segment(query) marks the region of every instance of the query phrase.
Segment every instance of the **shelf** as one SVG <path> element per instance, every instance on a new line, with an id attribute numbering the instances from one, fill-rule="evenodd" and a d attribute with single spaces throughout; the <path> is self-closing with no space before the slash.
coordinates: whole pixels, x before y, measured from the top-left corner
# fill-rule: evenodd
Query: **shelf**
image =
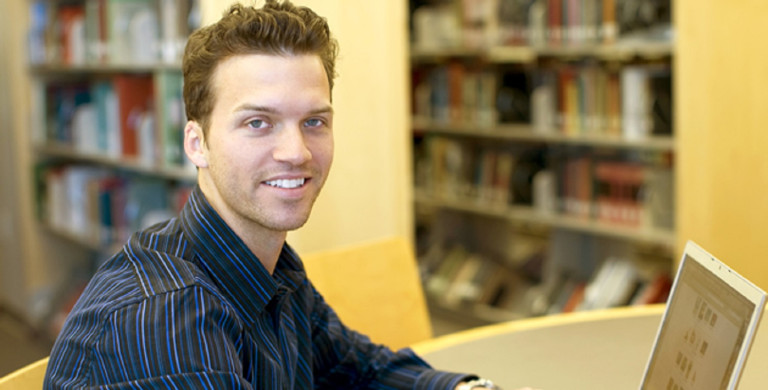
<path id="1" fill-rule="evenodd" d="M 643 139 L 629 139 L 619 136 L 612 136 L 601 134 L 570 135 L 561 133 L 554 129 L 536 130 L 533 126 L 526 124 L 505 124 L 489 126 L 479 126 L 471 124 L 442 124 L 432 121 L 414 117 L 413 124 L 414 131 L 420 131 L 426 133 L 431 133 L 491 139 L 496 140 L 521 141 L 534 143 L 563 144 L 638 150 L 647 150 L 667 152 L 674 152 L 675 148 L 674 138 L 670 136 L 653 136 Z"/>
<path id="2" fill-rule="evenodd" d="M 103 165 L 113 168 L 175 180 L 186 181 L 194 181 L 196 178 L 196 170 L 185 167 L 158 166 L 131 159 L 119 158 L 108 156 L 102 154 L 88 153 L 75 150 L 68 146 L 46 144 L 48 145 L 40 145 L 35 148 L 37 153 L 42 156 L 59 158 L 86 163 Z"/>
<path id="3" fill-rule="evenodd" d="M 445 302 L 441 299 L 433 296 L 427 296 L 427 301 L 430 311 L 435 315 L 445 318 L 450 318 L 454 321 L 466 324 L 471 327 L 480 326 L 528 318 L 529 316 L 498 308 L 486 305 L 462 303 L 460 304 L 453 304 Z"/>
<path id="4" fill-rule="evenodd" d="M 480 49 L 474 49 L 457 47 L 455 48 L 427 48 L 411 47 L 410 52 L 411 60 L 417 62 L 435 62 L 450 58 L 465 58 L 469 59 L 480 58 L 485 58 L 488 62 L 503 63 L 519 63 L 523 64 L 536 62 L 539 53 L 534 48 L 523 46 L 501 46 L 499 47 Z"/>
<path id="5" fill-rule="evenodd" d="M 106 244 L 103 245 L 98 243 L 97 240 L 88 238 L 65 229 L 52 226 L 49 224 L 44 222 L 40 222 L 41 227 L 48 231 L 50 233 L 93 251 L 98 251 L 110 246 Z"/>
<path id="6" fill-rule="evenodd" d="M 597 44 L 593 45 L 557 46 L 545 47 L 534 49 L 539 57 L 555 57 L 563 59 L 573 58 L 571 57 L 582 58 L 589 57 L 609 61 L 626 61 L 634 58 L 653 59 L 669 58 L 673 55 L 674 47 L 672 42 L 638 41 L 620 41 L 614 44 Z"/>
<path id="7" fill-rule="evenodd" d="M 415 62 L 433 62 L 440 61 L 450 58 L 481 58 L 488 62 L 501 64 L 510 63 L 528 64 L 533 63 L 542 58 L 554 57 L 562 60 L 592 58 L 607 61 L 626 61 L 638 58 L 652 60 L 672 57 L 674 52 L 674 46 L 672 42 L 660 41 L 642 41 L 628 40 L 610 44 L 588 44 L 533 47 L 529 46 L 497 46 L 486 48 L 469 48 L 455 47 L 439 48 L 411 47 L 410 52 L 411 60 Z"/>
<path id="8" fill-rule="evenodd" d="M 48 77 L 59 75 L 82 75 L 105 74 L 130 73 L 150 73 L 160 71 L 181 71 L 181 63 L 149 63 L 143 64 L 139 63 L 133 64 L 118 64 L 106 63 L 104 64 L 89 64 L 75 65 L 53 64 L 36 64 L 31 66 L 30 71 L 37 76 Z"/>
<path id="9" fill-rule="evenodd" d="M 124 240 L 122 240 L 106 243 L 100 243 L 97 239 L 84 236 L 66 229 L 53 226 L 45 222 L 41 221 L 39 223 L 40 227 L 51 234 L 95 252 L 112 253 L 117 253 L 124 244 Z"/>
<path id="10" fill-rule="evenodd" d="M 664 229 L 641 227 L 632 227 L 606 223 L 588 219 L 541 212 L 529 206 L 516 206 L 500 204 L 481 203 L 477 200 L 457 197 L 452 198 L 431 196 L 425 191 L 416 189 L 414 195 L 414 200 L 418 205 L 437 207 L 475 214 L 489 217 L 506 219 L 512 222 L 538 224 L 552 227 L 591 233 L 599 235 L 662 246 L 671 250 L 675 244 L 675 236 L 672 231 Z"/>

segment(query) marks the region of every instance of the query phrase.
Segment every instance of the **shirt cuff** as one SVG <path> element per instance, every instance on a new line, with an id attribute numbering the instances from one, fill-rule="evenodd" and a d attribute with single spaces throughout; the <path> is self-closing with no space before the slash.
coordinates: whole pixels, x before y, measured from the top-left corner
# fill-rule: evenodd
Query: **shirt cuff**
<path id="1" fill-rule="evenodd" d="M 477 376 L 473 375 L 454 373 L 435 370 L 427 370 L 418 377 L 414 388 L 418 389 L 437 390 L 453 390 L 460 382 L 477 379 Z"/>

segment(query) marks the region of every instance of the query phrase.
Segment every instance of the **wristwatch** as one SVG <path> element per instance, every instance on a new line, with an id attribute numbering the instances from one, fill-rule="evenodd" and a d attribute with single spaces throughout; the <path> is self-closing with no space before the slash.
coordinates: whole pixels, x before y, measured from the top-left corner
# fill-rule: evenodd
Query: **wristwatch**
<path id="1" fill-rule="evenodd" d="M 478 378 L 469 381 L 459 386 L 456 390 L 461 390 L 484 389 L 488 389 L 501 390 L 498 386 L 494 385 L 492 381 L 487 379 L 482 378 Z"/>

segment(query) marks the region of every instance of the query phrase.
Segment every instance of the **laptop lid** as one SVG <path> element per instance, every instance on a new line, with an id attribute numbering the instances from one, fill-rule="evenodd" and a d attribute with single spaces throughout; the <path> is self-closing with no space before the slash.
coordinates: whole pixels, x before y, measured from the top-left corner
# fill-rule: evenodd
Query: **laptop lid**
<path id="1" fill-rule="evenodd" d="M 735 389 L 751 345 L 766 299 L 766 293 L 690 240 L 686 246 L 678 270 L 645 372 L 640 389 L 645 390 L 667 389 L 680 390 Z"/>

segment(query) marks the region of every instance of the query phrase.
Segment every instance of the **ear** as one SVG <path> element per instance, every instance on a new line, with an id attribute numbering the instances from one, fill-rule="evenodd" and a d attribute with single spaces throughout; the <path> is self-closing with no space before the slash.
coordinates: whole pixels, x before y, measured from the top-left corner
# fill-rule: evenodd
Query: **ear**
<path id="1" fill-rule="evenodd" d="M 208 164 L 205 150 L 205 142 L 202 128 L 197 121 L 188 121 L 184 129 L 184 149 L 187 156 L 193 164 L 199 168 L 207 168 Z"/>

